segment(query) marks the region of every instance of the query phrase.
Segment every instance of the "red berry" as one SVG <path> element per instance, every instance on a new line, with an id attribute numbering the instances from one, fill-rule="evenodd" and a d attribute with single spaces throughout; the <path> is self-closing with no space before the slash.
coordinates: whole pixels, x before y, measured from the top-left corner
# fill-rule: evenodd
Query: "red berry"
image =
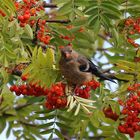
<path id="1" fill-rule="evenodd" d="M 25 14 L 24 16 L 24 20 L 28 20 L 30 18 L 30 14 Z"/>
<path id="2" fill-rule="evenodd" d="M 21 76 L 22 81 L 26 81 L 28 78 L 28 74 L 24 75 Z"/>

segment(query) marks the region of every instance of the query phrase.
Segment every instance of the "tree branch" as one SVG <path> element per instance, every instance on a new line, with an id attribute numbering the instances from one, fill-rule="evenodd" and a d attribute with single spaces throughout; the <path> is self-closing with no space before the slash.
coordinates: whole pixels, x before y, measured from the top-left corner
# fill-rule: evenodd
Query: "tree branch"
<path id="1" fill-rule="evenodd" d="M 106 41 L 112 46 L 114 45 L 110 42 L 109 41 L 106 37 L 100 34 L 98 34 L 99 37 Z"/>
<path id="2" fill-rule="evenodd" d="M 62 23 L 67 24 L 71 21 L 69 20 L 61 20 L 49 19 L 50 20 L 46 20 L 46 22 L 55 23 Z"/>
<path id="3" fill-rule="evenodd" d="M 25 107 L 32 105 L 31 103 L 27 103 L 19 105 L 14 108 L 15 110 L 19 110 Z"/>
<path id="4" fill-rule="evenodd" d="M 57 5 L 56 4 L 48 3 L 45 1 L 44 1 L 42 6 L 45 8 L 57 8 Z"/>

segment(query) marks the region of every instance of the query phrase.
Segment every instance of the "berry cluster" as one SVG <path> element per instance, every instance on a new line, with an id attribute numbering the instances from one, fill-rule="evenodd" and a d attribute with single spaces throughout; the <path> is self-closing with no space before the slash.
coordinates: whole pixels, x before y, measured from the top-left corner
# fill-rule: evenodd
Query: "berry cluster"
<path id="1" fill-rule="evenodd" d="M 134 39 L 130 38 L 129 36 L 136 34 L 140 34 L 140 18 L 129 18 L 125 20 L 124 25 L 125 23 L 125 28 L 124 28 L 126 32 L 127 30 L 127 41 L 136 48 L 140 47 L 139 46 L 139 44 L 135 43 Z"/>
<path id="2" fill-rule="evenodd" d="M 139 96 L 140 96 L 140 83 L 137 83 L 132 86 L 130 86 L 126 89 L 130 92 L 135 93 Z"/>
<path id="3" fill-rule="evenodd" d="M 115 112 L 114 113 L 111 107 L 107 107 L 109 108 L 104 108 L 103 111 L 105 115 L 106 118 L 109 118 L 115 121 L 119 118 L 119 114 L 118 116 Z"/>
<path id="4" fill-rule="evenodd" d="M 30 20 L 31 15 L 32 16 L 35 16 L 36 17 L 38 12 L 42 10 L 44 11 L 44 7 L 42 5 L 38 4 L 38 0 L 22 0 L 24 1 L 16 2 L 15 1 L 15 6 L 17 11 L 18 17 L 19 23 L 20 21 L 20 26 L 23 27 L 27 24 L 31 24 L 29 25 L 33 26 L 35 22 L 34 20 Z"/>
<path id="5" fill-rule="evenodd" d="M 4 17 L 7 15 L 1 10 L 0 11 L 0 15 Z"/>
<path id="6" fill-rule="evenodd" d="M 76 37 L 72 34 L 73 35 L 60 35 L 60 38 L 66 40 L 70 42 L 74 40 L 75 38 Z M 68 30 L 70 30 L 74 28 L 74 26 L 72 25 L 68 25 L 64 27 Z M 84 28 L 82 27 L 77 31 L 82 32 L 84 31 Z"/>
<path id="7" fill-rule="evenodd" d="M 42 87 L 36 83 L 31 83 L 31 82 L 29 83 L 27 82 L 29 75 L 27 74 L 23 75 L 21 77 L 21 80 L 24 82 L 20 85 L 12 85 L 10 88 L 10 89 L 13 93 L 14 91 L 17 96 L 23 95 L 30 96 L 37 96 L 35 97 L 42 96 L 46 96 L 48 93 L 48 89 L 44 87 Z"/>
<path id="8" fill-rule="evenodd" d="M 46 108 L 50 109 L 63 108 L 66 106 L 67 102 L 67 97 L 65 91 L 66 84 L 60 82 L 52 85 L 50 88 L 41 87 L 40 85 L 36 83 L 37 84 L 30 83 L 32 82 L 28 83 L 28 81 L 29 75 L 27 74 L 21 76 L 22 81 L 23 81 L 21 85 L 12 85 L 10 88 L 10 89 L 13 93 L 14 91 L 17 96 L 21 95 L 32 96 L 36 96 L 36 97 L 40 96 L 44 96 L 46 97 L 46 101 L 45 104 Z M 85 85 L 77 86 L 74 90 L 74 94 L 80 97 L 85 98 L 89 98 L 90 96 L 89 92 L 90 92 L 91 89 L 95 89 L 94 90 L 100 86 L 100 83 L 96 81 L 92 80 L 92 81 L 85 83 L 83 84 Z"/>
<path id="9" fill-rule="evenodd" d="M 47 45 L 48 44 L 49 44 L 51 38 L 48 34 L 49 30 L 48 32 L 48 28 L 47 30 L 45 26 L 46 22 L 47 21 L 43 20 L 40 19 L 38 24 L 39 28 L 38 32 L 37 33 L 37 39 L 41 42 L 42 42 Z"/>
<path id="10" fill-rule="evenodd" d="M 42 96 L 46 96 L 47 92 L 48 94 L 48 89 L 44 89 L 44 88 L 36 84 L 34 84 L 30 83 L 30 84 L 14 85 L 13 84 L 10 88 L 11 91 L 16 93 L 17 96 L 23 95 L 32 96 L 37 96 L 35 97 Z"/>
<path id="11" fill-rule="evenodd" d="M 139 83 L 137 84 L 132 85 L 134 86 L 130 86 L 129 85 L 128 90 L 130 93 L 129 97 L 126 101 L 126 102 L 122 104 L 123 108 L 121 112 L 122 115 L 124 115 L 124 119 L 123 117 L 122 122 L 118 127 L 118 130 L 122 133 L 129 134 L 133 139 L 135 132 L 140 131 L 140 120 L 139 116 L 140 110 L 140 85 Z"/>
<path id="12" fill-rule="evenodd" d="M 46 108 L 50 109 L 63 108 L 66 106 L 67 102 L 67 98 L 65 94 L 65 84 L 61 83 L 58 83 L 54 85 L 53 84 L 49 91 L 47 95 L 45 104 Z"/>
<path id="13" fill-rule="evenodd" d="M 85 98 L 86 98 L 86 99 L 90 97 L 90 93 L 91 89 L 95 89 L 94 90 L 100 86 L 100 83 L 94 80 L 91 81 L 86 83 L 83 83 L 85 84 L 79 87 L 78 85 L 75 89 L 75 94 L 80 97 Z"/>
<path id="14" fill-rule="evenodd" d="M 17 10 L 18 17 L 19 23 L 20 21 L 20 26 L 23 27 L 27 24 L 28 24 L 32 27 L 36 24 L 37 31 L 35 31 L 35 41 L 37 41 L 37 40 L 46 45 L 49 44 L 51 37 L 50 38 L 48 29 L 45 29 L 48 27 L 45 27 L 46 23 L 46 20 L 41 20 L 43 19 L 36 20 L 36 18 L 38 15 L 40 11 L 44 11 L 45 14 L 45 10 L 43 6 L 39 2 L 38 4 L 38 0 L 22 0 L 24 1 L 16 2 L 15 1 L 15 6 Z M 31 19 L 32 18 L 34 19 Z"/>

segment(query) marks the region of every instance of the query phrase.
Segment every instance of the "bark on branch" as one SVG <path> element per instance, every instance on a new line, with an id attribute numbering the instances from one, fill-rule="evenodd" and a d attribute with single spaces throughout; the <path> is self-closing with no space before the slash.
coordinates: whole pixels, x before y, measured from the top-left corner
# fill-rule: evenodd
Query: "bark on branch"
<path id="1" fill-rule="evenodd" d="M 53 19 L 50 19 L 46 20 L 46 22 L 53 23 L 62 23 L 67 24 L 71 21 L 69 20 L 57 20 Z"/>
<path id="2" fill-rule="evenodd" d="M 44 1 L 43 3 L 43 7 L 46 8 L 57 8 L 57 5 L 56 4 L 48 3 Z"/>

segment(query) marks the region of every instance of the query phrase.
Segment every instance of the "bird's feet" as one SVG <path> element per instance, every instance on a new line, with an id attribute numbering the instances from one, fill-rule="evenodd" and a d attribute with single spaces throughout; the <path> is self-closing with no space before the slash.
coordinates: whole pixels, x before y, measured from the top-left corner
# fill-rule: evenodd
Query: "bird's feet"
<path id="1" fill-rule="evenodd" d="M 65 90 L 66 95 L 68 96 L 69 95 L 73 95 L 74 93 L 75 86 L 71 86 L 67 84 Z"/>

